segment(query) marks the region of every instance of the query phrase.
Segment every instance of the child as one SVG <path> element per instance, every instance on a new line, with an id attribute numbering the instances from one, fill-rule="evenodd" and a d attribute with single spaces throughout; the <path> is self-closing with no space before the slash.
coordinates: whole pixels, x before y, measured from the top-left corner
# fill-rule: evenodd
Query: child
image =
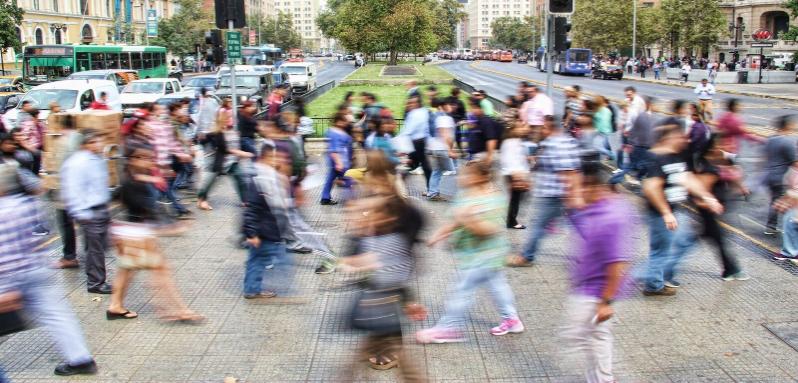
<path id="1" fill-rule="evenodd" d="M 347 189 L 351 187 L 351 181 L 344 175 L 351 166 L 352 138 L 345 130 L 349 124 L 349 120 L 347 115 L 343 113 L 337 113 L 334 118 L 334 126 L 330 127 L 327 133 L 329 143 L 327 152 L 328 166 L 328 171 L 321 197 L 320 205 L 337 205 L 337 201 L 332 200 L 331 193 L 334 182 L 338 179 L 343 179 L 344 185 Z"/>
<path id="2" fill-rule="evenodd" d="M 458 179 L 459 187 L 465 191 L 454 201 L 452 222 L 435 233 L 428 243 L 431 246 L 451 236 L 453 249 L 462 273 L 462 279 L 456 288 L 453 297 L 446 306 L 445 313 L 436 326 L 417 333 L 417 340 L 421 343 L 439 343 L 460 342 L 465 340 L 462 331 L 467 310 L 474 300 L 473 295 L 477 287 L 485 284 L 490 291 L 502 317 L 502 322 L 490 330 L 491 334 L 498 336 L 510 333 L 522 333 L 525 327 L 518 317 L 514 301 L 514 296 L 502 270 L 504 257 L 509 253 L 509 242 L 506 236 L 505 226 L 506 201 L 500 193 L 492 187 L 491 165 L 483 161 L 473 161 L 466 164 Z"/>
<path id="3" fill-rule="evenodd" d="M 581 193 L 587 205 L 569 216 L 581 241 L 571 263 L 571 291 L 565 305 L 567 325 L 563 335 L 568 342 L 566 348 L 573 352 L 581 351 L 585 356 L 585 381 L 592 383 L 615 381 L 612 374 L 612 333 L 609 319 L 614 315 L 612 304 L 622 287 L 630 259 L 629 253 L 622 251 L 622 242 L 628 238 L 629 219 L 633 212 L 628 208 L 628 202 L 612 193 L 605 176 L 601 172 L 601 165 L 598 152 L 590 152 L 583 155 L 582 162 L 583 185 Z"/>

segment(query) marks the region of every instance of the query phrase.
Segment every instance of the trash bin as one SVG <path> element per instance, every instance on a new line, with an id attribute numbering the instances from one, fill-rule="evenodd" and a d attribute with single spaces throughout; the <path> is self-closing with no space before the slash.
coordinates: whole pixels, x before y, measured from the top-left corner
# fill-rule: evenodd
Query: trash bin
<path id="1" fill-rule="evenodd" d="M 795 71 L 796 65 L 796 63 L 789 62 L 791 63 L 785 63 L 785 70 L 788 71 Z"/>
<path id="2" fill-rule="evenodd" d="M 737 72 L 738 76 L 738 83 L 741 84 L 747 84 L 748 82 L 748 71 L 739 71 Z"/>

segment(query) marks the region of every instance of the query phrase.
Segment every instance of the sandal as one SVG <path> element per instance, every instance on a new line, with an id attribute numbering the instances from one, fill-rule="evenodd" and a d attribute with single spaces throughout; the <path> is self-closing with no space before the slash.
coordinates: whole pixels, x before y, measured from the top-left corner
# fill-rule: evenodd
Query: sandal
<path id="1" fill-rule="evenodd" d="M 399 363 L 398 356 L 394 354 L 385 355 L 379 354 L 380 355 L 373 356 L 368 359 L 370 367 L 376 370 L 388 370 L 397 367 Z"/>
<path id="2" fill-rule="evenodd" d="M 506 265 L 510 267 L 528 267 L 532 265 L 532 262 L 519 255 L 514 255 L 509 257 L 508 257 L 506 261 Z"/>
<path id="3" fill-rule="evenodd" d="M 203 316 L 192 312 L 187 312 L 187 313 L 176 315 L 170 315 L 162 317 L 161 319 L 169 323 L 173 323 L 190 324 L 197 325 L 202 323 L 207 319 Z"/>
<path id="4" fill-rule="evenodd" d="M 207 201 L 199 201 L 197 205 L 199 209 L 207 211 L 213 210 L 213 207 L 208 204 Z"/>
<path id="5" fill-rule="evenodd" d="M 109 311 L 106 311 L 106 319 L 108 320 L 125 319 L 134 319 L 138 317 L 137 313 L 126 310 L 126 311 L 121 313 L 117 313 Z"/>

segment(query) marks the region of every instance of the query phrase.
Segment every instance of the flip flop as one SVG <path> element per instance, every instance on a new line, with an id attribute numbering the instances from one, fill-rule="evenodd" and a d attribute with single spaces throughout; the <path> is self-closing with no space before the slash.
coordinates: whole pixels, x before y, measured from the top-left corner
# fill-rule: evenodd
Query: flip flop
<path id="1" fill-rule="evenodd" d="M 398 356 L 392 354 L 390 355 L 385 355 L 381 354 L 369 358 L 369 363 L 370 367 L 376 370 L 388 370 L 397 367 L 399 363 Z"/>
<path id="2" fill-rule="evenodd" d="M 125 312 L 121 313 L 115 313 L 110 311 L 106 311 L 106 318 L 107 320 L 128 319 L 134 319 L 138 317 L 138 314 L 127 310 Z"/>

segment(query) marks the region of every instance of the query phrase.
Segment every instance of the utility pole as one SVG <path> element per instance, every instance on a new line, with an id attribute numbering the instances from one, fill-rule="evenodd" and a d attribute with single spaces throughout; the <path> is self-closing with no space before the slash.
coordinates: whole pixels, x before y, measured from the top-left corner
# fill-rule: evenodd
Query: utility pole
<path id="1" fill-rule="evenodd" d="M 553 98 L 553 65 L 552 61 L 553 47 L 553 29 L 554 31 L 553 23 L 554 17 L 549 13 L 547 16 L 546 25 L 547 23 L 546 34 L 546 51 L 545 56 L 546 64 L 546 94 L 549 98 Z"/>
<path id="2" fill-rule="evenodd" d="M 637 0 L 632 0 L 632 57 L 637 57 Z"/>

